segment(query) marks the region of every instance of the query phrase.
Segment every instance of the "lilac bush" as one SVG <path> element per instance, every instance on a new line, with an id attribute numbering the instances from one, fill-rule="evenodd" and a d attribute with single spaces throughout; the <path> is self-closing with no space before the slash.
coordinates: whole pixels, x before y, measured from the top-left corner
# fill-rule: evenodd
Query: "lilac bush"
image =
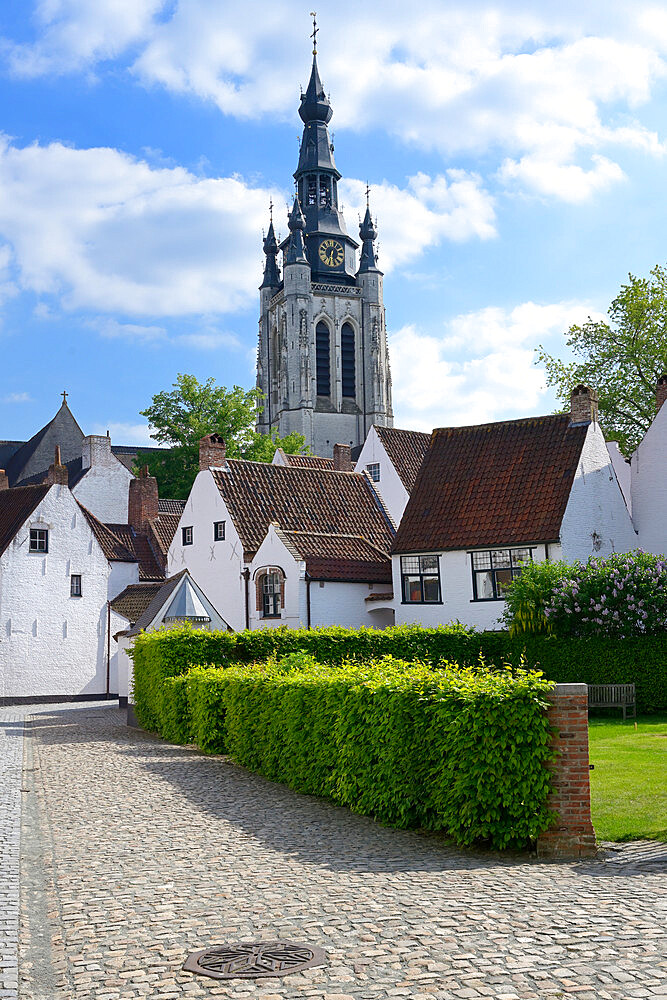
<path id="1" fill-rule="evenodd" d="M 667 559 L 639 550 L 630 553 L 614 554 L 605 558 L 591 557 L 586 564 L 575 564 L 557 581 L 553 581 L 550 593 L 544 595 L 544 617 L 549 630 L 558 635 L 612 635 L 622 637 L 667 631 Z"/>

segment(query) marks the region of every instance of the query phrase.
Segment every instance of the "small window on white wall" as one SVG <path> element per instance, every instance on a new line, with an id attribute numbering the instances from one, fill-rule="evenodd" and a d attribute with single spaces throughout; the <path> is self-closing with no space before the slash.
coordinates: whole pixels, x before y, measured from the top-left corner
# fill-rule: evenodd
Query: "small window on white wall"
<path id="1" fill-rule="evenodd" d="M 182 527 L 182 545 L 193 545 L 193 526 Z"/>
<path id="2" fill-rule="evenodd" d="M 48 529 L 30 528 L 30 534 L 29 551 L 36 553 L 48 553 Z"/>
<path id="3" fill-rule="evenodd" d="M 82 579 L 81 575 L 77 574 L 72 574 L 70 580 L 70 595 L 73 597 L 82 597 Z"/>
<path id="4" fill-rule="evenodd" d="M 225 540 L 225 521 L 214 522 L 214 541 Z"/>
<path id="5" fill-rule="evenodd" d="M 371 463 L 366 465 L 366 469 L 371 479 L 375 482 L 380 482 L 380 463 Z"/>

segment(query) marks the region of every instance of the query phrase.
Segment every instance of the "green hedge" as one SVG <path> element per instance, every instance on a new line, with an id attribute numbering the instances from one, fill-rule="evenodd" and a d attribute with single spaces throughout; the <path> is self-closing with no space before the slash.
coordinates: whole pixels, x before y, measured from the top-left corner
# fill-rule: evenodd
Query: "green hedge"
<path id="1" fill-rule="evenodd" d="M 561 682 L 610 683 L 636 683 L 638 711 L 647 712 L 667 710 L 667 634 L 621 639 L 602 636 L 583 638 L 531 635 L 511 637 L 507 632 L 478 633 L 457 625 L 430 629 L 415 626 L 398 626 L 382 630 L 331 628 L 307 630 L 272 629 L 237 632 L 210 632 L 181 627 L 139 634 L 134 644 L 136 713 L 142 726 L 174 739 L 179 726 L 170 689 L 167 697 L 165 679 L 185 674 L 192 666 L 204 663 L 228 667 L 233 662 L 253 662 L 304 650 L 322 663 L 334 665 L 348 659 L 373 660 L 387 656 L 437 665 L 441 660 L 474 666 L 481 654 L 487 662 L 520 665 L 523 653 L 527 667 L 538 667 L 548 679 Z"/>
<path id="2" fill-rule="evenodd" d="M 482 840 L 497 848 L 526 845 L 551 823 L 547 805 L 551 773 L 543 766 L 552 755 L 545 694 L 551 685 L 537 675 L 522 671 L 463 669 L 450 665 L 442 669 L 387 658 L 381 661 L 322 666 L 301 656 L 301 664 L 279 662 L 215 668 L 194 668 L 185 678 L 194 734 L 201 750 L 229 753 L 240 764 L 304 793 L 321 795 L 395 827 L 418 827 L 448 832 L 460 845 Z"/>

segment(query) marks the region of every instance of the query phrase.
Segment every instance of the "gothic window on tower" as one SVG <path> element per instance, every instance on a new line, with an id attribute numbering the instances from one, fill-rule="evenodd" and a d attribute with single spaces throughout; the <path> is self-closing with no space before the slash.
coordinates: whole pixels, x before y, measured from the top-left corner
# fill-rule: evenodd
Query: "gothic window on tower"
<path id="1" fill-rule="evenodd" d="M 316 331 L 316 370 L 317 396 L 330 396 L 330 332 L 326 323 L 321 321 L 317 324 Z"/>
<path id="2" fill-rule="evenodd" d="M 309 175 L 307 179 L 307 205 L 317 205 L 317 178 L 313 175 Z"/>
<path id="3" fill-rule="evenodd" d="M 342 396 L 354 398 L 356 394 L 355 375 L 355 340 L 354 329 L 349 323 L 345 323 L 342 328 L 341 333 L 341 362 Z"/>

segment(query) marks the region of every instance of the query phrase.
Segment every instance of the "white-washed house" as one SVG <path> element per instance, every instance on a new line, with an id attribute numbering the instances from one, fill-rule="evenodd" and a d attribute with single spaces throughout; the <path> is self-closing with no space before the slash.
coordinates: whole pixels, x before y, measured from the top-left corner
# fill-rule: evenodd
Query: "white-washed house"
<path id="1" fill-rule="evenodd" d="M 419 470 L 429 447 L 431 435 L 427 433 L 388 427 L 372 425 L 367 435 L 358 457 L 356 467 L 359 472 L 366 471 L 372 480 L 395 524 L 399 525 L 404 511 L 417 478 Z"/>
<path id="2" fill-rule="evenodd" d="M 638 534 L 638 547 L 648 552 L 667 555 L 667 408 L 664 404 L 667 397 L 667 375 L 663 375 L 657 382 L 656 391 L 657 414 L 631 458 L 631 489 L 633 521 Z"/>
<path id="3" fill-rule="evenodd" d="M 233 630 L 288 624 L 296 628 L 335 623 L 354 626 L 382 627 L 394 619 L 392 609 L 379 609 L 373 595 L 387 595 L 391 582 L 390 548 L 395 528 L 368 476 L 351 471 L 350 447 L 336 446 L 333 469 L 252 462 L 226 459 L 223 440 L 211 434 L 200 443 L 200 468 L 169 551 L 168 570 L 170 576 L 186 568 Z"/>
<path id="4" fill-rule="evenodd" d="M 567 562 L 636 548 L 637 537 L 597 419 L 597 396 L 589 389 L 580 385 L 572 394 L 571 413 L 480 425 L 435 430 L 393 545 L 393 579 L 397 622 L 436 624 L 456 620 L 481 628 L 495 628 L 503 609 L 502 589 L 528 561 L 563 559 Z"/>

